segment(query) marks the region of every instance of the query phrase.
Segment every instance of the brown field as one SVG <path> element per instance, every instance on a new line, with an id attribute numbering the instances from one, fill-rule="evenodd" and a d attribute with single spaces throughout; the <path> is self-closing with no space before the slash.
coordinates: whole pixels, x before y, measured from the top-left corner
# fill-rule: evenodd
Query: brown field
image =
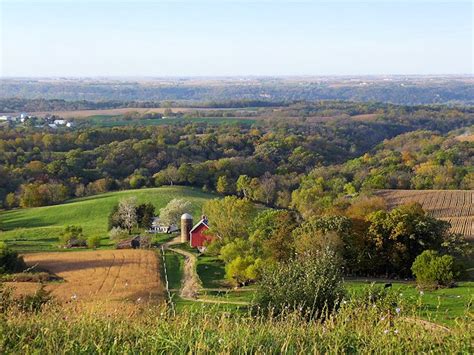
<path id="1" fill-rule="evenodd" d="M 408 203 L 417 202 L 421 204 L 424 210 L 434 217 L 451 223 L 453 232 L 465 235 L 469 240 L 474 241 L 474 190 L 379 190 L 376 194 L 386 199 L 389 208 L 399 205 Z"/>
<path id="2" fill-rule="evenodd" d="M 63 279 L 63 281 L 48 283 L 47 288 L 58 302 L 63 305 L 78 304 L 92 306 L 101 303 L 101 310 L 113 310 L 153 302 L 160 303 L 164 298 L 164 287 L 160 277 L 159 270 L 158 257 L 153 251 L 137 250 L 103 250 L 99 251 L 61 252 L 28 254 L 23 257 L 29 266 L 37 265 L 39 268 L 48 270 Z M 36 283 L 20 282 L 12 284 L 17 294 L 25 294 L 34 292 L 38 287 Z"/>

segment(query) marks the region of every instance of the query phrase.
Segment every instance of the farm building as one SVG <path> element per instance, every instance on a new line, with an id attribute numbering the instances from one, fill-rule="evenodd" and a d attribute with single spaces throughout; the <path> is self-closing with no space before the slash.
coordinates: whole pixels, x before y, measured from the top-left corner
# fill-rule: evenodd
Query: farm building
<path id="1" fill-rule="evenodd" d="M 206 235 L 205 231 L 209 230 L 209 226 L 208 221 L 206 216 L 203 216 L 201 220 L 191 229 L 190 233 L 190 247 L 197 248 L 201 251 L 203 251 L 207 242 L 209 242 L 213 239 L 212 236 Z"/>
<path id="2" fill-rule="evenodd" d="M 170 225 L 166 225 L 162 223 L 161 222 L 159 218 L 160 217 L 154 217 L 152 224 L 149 230 L 147 231 L 150 233 L 171 233 L 177 231 L 178 231 L 178 227 L 174 224 Z"/>

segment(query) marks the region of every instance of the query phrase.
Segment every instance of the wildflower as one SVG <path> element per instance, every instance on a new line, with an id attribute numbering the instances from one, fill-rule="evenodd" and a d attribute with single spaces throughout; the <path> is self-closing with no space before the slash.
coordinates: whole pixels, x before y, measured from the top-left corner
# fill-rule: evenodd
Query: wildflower
<path id="1" fill-rule="evenodd" d="M 223 344 L 224 343 L 224 339 L 221 338 L 218 340 L 219 344 Z"/>
<path id="2" fill-rule="evenodd" d="M 420 294 L 421 296 L 425 294 L 424 293 L 423 291 L 420 291 Z"/>
<path id="3" fill-rule="evenodd" d="M 384 334 L 388 334 L 389 332 L 389 331 L 387 328 L 385 331 L 384 329 Z"/>
<path id="4" fill-rule="evenodd" d="M 347 301 L 345 300 L 342 301 L 343 304 L 347 304 Z"/>
<path id="5" fill-rule="evenodd" d="M 403 295 L 403 293 L 399 293 L 399 296 L 402 297 Z"/>
<path id="6" fill-rule="evenodd" d="M 71 297 L 72 300 L 76 300 L 77 299 L 77 295 L 75 294 L 74 293 Z"/>
<path id="7" fill-rule="evenodd" d="M 398 315 L 401 311 L 401 310 L 398 306 L 395 310 Z"/>
<path id="8" fill-rule="evenodd" d="M 137 300 L 138 303 L 141 302 L 141 298 L 140 296 Z"/>
<path id="9" fill-rule="evenodd" d="M 371 306 L 374 308 L 376 308 L 376 305 L 374 304 Z"/>
<path id="10" fill-rule="evenodd" d="M 381 321 L 384 321 L 386 317 L 384 316 L 382 316 L 381 319 Z"/>
<path id="11" fill-rule="evenodd" d="M 396 328 L 394 331 L 394 334 L 398 334 L 399 332 Z"/>

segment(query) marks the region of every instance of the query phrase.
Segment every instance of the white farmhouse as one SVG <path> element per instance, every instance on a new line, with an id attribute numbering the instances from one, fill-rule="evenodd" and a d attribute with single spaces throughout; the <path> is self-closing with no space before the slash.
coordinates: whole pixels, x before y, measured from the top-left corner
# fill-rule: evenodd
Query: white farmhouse
<path id="1" fill-rule="evenodd" d="M 150 233 L 171 233 L 179 230 L 177 226 L 173 224 L 171 225 L 166 225 L 162 223 L 161 222 L 159 218 L 160 217 L 154 217 L 153 220 L 151 227 L 148 231 Z"/>
<path id="2" fill-rule="evenodd" d="M 56 119 L 58 120 L 54 120 L 54 124 L 58 126 L 61 125 L 66 125 L 68 122 L 66 120 L 60 119 Z"/>

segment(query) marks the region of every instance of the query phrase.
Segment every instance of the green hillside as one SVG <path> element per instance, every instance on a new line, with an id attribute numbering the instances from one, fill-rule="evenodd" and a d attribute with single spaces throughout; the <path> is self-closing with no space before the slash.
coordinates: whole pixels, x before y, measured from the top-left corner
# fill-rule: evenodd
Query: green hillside
<path id="1" fill-rule="evenodd" d="M 68 225 L 78 225 L 82 227 L 86 237 L 100 235 L 103 239 L 107 239 L 107 218 L 112 208 L 120 199 L 135 196 L 139 203 L 148 202 L 153 203 L 157 211 L 168 203 L 172 198 L 184 198 L 192 203 L 192 214 L 197 218 L 201 213 L 201 205 L 207 200 L 216 196 L 212 194 L 205 193 L 200 190 L 187 187 L 173 186 L 175 187 L 165 187 L 114 192 L 83 198 L 71 200 L 65 204 L 0 212 L 0 241 L 4 241 L 13 248 L 20 251 L 57 250 L 57 238 L 60 232 Z"/>

